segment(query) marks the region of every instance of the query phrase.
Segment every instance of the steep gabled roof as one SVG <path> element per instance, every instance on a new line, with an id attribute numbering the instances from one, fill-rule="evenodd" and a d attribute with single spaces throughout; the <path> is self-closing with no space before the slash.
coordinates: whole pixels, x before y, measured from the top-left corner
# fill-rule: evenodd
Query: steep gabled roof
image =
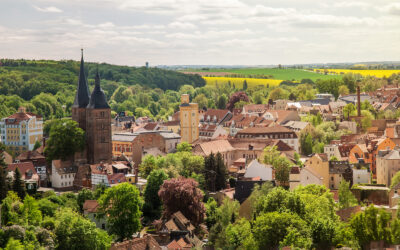
<path id="1" fill-rule="evenodd" d="M 100 78 L 98 72 L 96 73 L 95 82 L 95 87 L 91 95 L 89 103 L 87 106 L 87 108 L 96 109 L 110 109 L 110 107 L 107 102 L 106 97 L 103 90 L 101 89 L 100 82 Z"/>
<path id="2" fill-rule="evenodd" d="M 83 50 L 82 51 L 82 52 L 80 68 L 79 76 L 78 87 L 74 102 L 73 107 L 84 108 L 86 108 L 89 103 L 89 90 L 84 71 L 84 67 Z"/>

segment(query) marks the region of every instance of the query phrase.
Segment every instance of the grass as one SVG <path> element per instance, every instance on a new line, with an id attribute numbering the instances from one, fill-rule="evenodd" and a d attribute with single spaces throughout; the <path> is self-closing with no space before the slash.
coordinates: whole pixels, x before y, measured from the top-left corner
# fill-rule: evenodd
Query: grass
<path id="1" fill-rule="evenodd" d="M 197 69 L 192 71 L 197 72 L 210 72 L 210 75 L 212 75 L 212 72 L 228 72 L 242 75 L 245 77 L 251 76 L 256 78 L 262 76 L 271 76 L 275 79 L 296 81 L 300 81 L 303 79 L 310 79 L 314 81 L 318 79 L 324 79 L 341 78 L 341 75 L 328 75 L 320 74 L 300 69 L 289 69 L 267 68 L 250 68 L 230 69 L 226 69 L 222 68 L 222 69 L 199 70 Z"/>

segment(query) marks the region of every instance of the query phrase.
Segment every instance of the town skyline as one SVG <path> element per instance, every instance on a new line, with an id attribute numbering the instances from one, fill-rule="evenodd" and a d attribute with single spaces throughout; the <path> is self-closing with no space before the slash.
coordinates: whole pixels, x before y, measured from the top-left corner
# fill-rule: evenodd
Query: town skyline
<path id="1" fill-rule="evenodd" d="M 338 1 L 331 5 L 328 1 L 304 1 L 300 3 L 290 0 L 276 2 L 272 1 L 245 0 L 187 1 L 162 1 L 154 0 L 144 3 L 132 0 L 110 1 L 106 0 L 68 1 L 64 0 L 50 1 L 46 0 L 32 1 L 22 0 L 14 1 L 6 0 L 2 7 L 0 22 L 2 58 L 50 59 L 58 60 L 79 58 L 78 50 L 83 47 L 91 55 L 86 60 L 90 62 L 106 62 L 112 64 L 138 66 L 148 62 L 152 65 L 253 65 L 383 61 L 399 61 L 400 50 L 396 44 L 399 39 L 397 27 L 400 22 L 400 4 L 392 1 L 384 0 L 379 6 L 375 6 L 373 1 Z M 374 30 L 374 36 L 370 35 L 370 30 Z"/>

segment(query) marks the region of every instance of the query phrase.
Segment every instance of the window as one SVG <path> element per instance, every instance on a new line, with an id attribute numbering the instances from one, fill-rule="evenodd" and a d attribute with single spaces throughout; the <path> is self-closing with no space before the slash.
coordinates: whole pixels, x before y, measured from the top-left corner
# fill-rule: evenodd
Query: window
<path id="1" fill-rule="evenodd" d="M 103 111 L 101 113 L 100 111 L 100 116 L 103 117 L 105 116 L 103 115 L 105 115 Z"/>
<path id="2" fill-rule="evenodd" d="M 333 175 L 331 178 L 332 182 L 334 179 Z"/>

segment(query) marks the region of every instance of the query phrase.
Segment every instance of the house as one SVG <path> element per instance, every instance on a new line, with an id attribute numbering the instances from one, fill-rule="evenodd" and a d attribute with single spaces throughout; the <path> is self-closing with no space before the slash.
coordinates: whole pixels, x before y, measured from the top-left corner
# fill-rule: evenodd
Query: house
<path id="1" fill-rule="evenodd" d="M 324 185 L 324 178 L 319 174 L 309 167 L 305 167 L 300 170 L 300 184 L 303 186 L 310 185 L 308 184 Z"/>
<path id="2" fill-rule="evenodd" d="M 7 165 L 13 163 L 13 158 L 10 154 L 5 151 L 0 151 L 0 157 L 3 156 L 4 160 L 4 161 Z"/>
<path id="3" fill-rule="evenodd" d="M 51 175 L 50 177 L 51 183 L 53 188 L 58 189 L 69 190 L 73 188 L 75 176 L 77 172 L 78 168 L 75 164 L 70 161 L 53 160 L 52 163 Z"/>
<path id="4" fill-rule="evenodd" d="M 166 128 L 166 130 L 171 131 L 176 134 L 180 134 L 180 121 L 178 120 L 176 121 L 169 121 L 162 123 L 162 126 Z"/>
<path id="5" fill-rule="evenodd" d="M 286 107 L 289 101 L 290 100 L 283 99 L 279 99 L 274 101 L 272 107 L 270 107 L 274 110 L 284 110 Z"/>
<path id="6" fill-rule="evenodd" d="M 295 189 L 299 184 L 300 186 L 301 180 L 300 171 L 300 167 L 296 166 L 293 166 L 290 171 L 289 178 L 289 184 L 290 190 L 291 190 Z"/>
<path id="7" fill-rule="evenodd" d="M 334 190 L 339 189 L 340 181 L 344 180 L 350 183 L 350 186 L 354 185 L 353 184 L 353 171 L 350 165 L 347 161 L 329 161 L 329 188 Z"/>
<path id="8" fill-rule="evenodd" d="M 179 106 L 180 110 L 179 117 L 180 115 L 180 128 L 182 141 L 185 142 L 192 143 L 192 142 L 197 140 L 199 136 L 199 132 L 198 127 L 200 118 L 199 115 L 199 108 L 197 103 L 190 103 L 189 100 L 189 96 L 188 94 L 185 94 L 181 95 L 181 105 Z"/>
<path id="9" fill-rule="evenodd" d="M 310 180 L 320 182 L 327 188 L 329 189 L 330 188 L 329 183 L 330 185 L 329 176 L 329 160 L 326 154 L 314 154 L 313 156 L 306 161 L 304 165 L 306 167 L 303 169 L 307 168 L 307 172 L 303 173 L 301 173 L 301 184 L 304 185 L 304 183 L 309 183 L 306 181 Z M 302 177 L 309 177 L 309 179 L 305 178 L 305 179 Z"/>
<path id="10" fill-rule="evenodd" d="M 203 124 L 199 126 L 199 138 L 200 140 L 213 139 L 220 137 L 226 137 L 228 136 L 228 132 L 224 129 L 222 125 Z"/>
<path id="11" fill-rule="evenodd" d="M 356 145 L 354 144 L 339 144 L 335 143 L 333 144 L 329 144 L 324 146 L 324 153 L 327 154 L 328 158 L 329 159 L 331 159 L 333 157 L 340 161 L 344 161 L 348 160 L 351 149 Z"/>
<path id="12" fill-rule="evenodd" d="M 88 219 L 96 224 L 96 227 L 107 231 L 107 225 L 106 218 L 97 216 L 98 214 L 98 209 L 99 205 L 97 201 L 98 200 L 86 200 L 83 205 L 83 212 L 84 214 Z"/>
<path id="13" fill-rule="evenodd" d="M 148 234 L 146 234 L 141 238 L 137 238 L 129 240 L 126 240 L 122 242 L 117 242 L 112 244 L 110 250 L 160 250 L 162 249 L 159 244 L 155 239 L 154 237 Z"/>
<path id="14" fill-rule="evenodd" d="M 195 154 L 203 156 L 207 156 L 211 154 L 211 153 L 218 154 L 216 153 L 221 153 L 223 159 L 227 166 L 230 166 L 235 160 L 234 153 L 234 149 L 230 143 L 227 139 L 221 139 L 217 140 L 209 141 L 201 143 L 200 143 L 194 146 L 193 151 Z"/>
<path id="15" fill-rule="evenodd" d="M 297 121 L 289 121 L 282 125 L 285 127 L 289 129 L 294 131 L 297 135 L 299 138 L 301 133 L 313 133 L 314 129 L 314 128 L 311 124 L 307 122 Z"/>
<path id="16" fill-rule="evenodd" d="M 351 131 L 351 133 L 356 134 L 357 132 L 357 123 L 354 121 L 341 121 L 339 124 L 338 129 Z"/>
<path id="17" fill-rule="evenodd" d="M 242 109 L 242 114 L 246 115 L 261 116 L 265 111 L 269 109 L 270 105 L 268 104 L 246 104 L 248 105 L 244 105 Z"/>
<path id="18" fill-rule="evenodd" d="M 378 138 L 380 139 L 367 140 L 365 144 L 358 144 L 350 151 L 349 158 L 349 163 L 370 163 L 373 176 L 373 178 L 376 178 L 376 162 L 377 156 L 379 151 L 386 150 L 392 150 L 397 145 L 389 138 Z"/>
<path id="19" fill-rule="evenodd" d="M 233 114 L 228 110 L 218 109 L 207 109 L 205 113 L 200 115 L 200 122 L 201 124 L 218 125 L 222 125 L 227 121 L 228 121 L 232 118 Z"/>
<path id="20" fill-rule="evenodd" d="M 284 124 L 289 121 L 301 121 L 301 119 L 297 111 L 289 110 L 268 110 L 261 116 L 264 118 L 268 120 L 271 120 L 281 125 Z"/>
<path id="21" fill-rule="evenodd" d="M 162 223 L 161 227 L 158 231 L 162 234 L 168 234 L 171 241 L 179 242 L 178 245 L 180 245 L 183 243 L 181 239 L 191 248 L 201 248 L 203 245 L 202 241 L 198 239 L 198 238 L 195 234 L 195 228 L 187 218 L 179 211 L 174 213 L 168 221 Z M 173 245 L 176 246 L 176 244 Z"/>
<path id="22" fill-rule="evenodd" d="M 399 171 L 400 171 L 400 149 L 396 147 L 395 149 L 391 150 L 382 150 L 378 153 L 376 161 L 376 180 L 378 184 L 385 184 L 388 188 L 391 184 L 391 181 L 394 175 Z"/>
<path id="23" fill-rule="evenodd" d="M 102 184 L 108 187 L 110 186 L 108 179 L 108 175 L 110 175 L 113 173 L 112 170 L 109 165 L 103 164 L 105 163 L 102 163 L 98 164 L 90 165 L 91 173 L 91 181 L 92 187 L 96 187 L 97 185 Z"/>
<path id="24" fill-rule="evenodd" d="M 4 118 L 0 120 L 0 141 L 11 150 L 16 153 L 20 153 L 29 150 L 33 150 L 34 146 L 37 141 L 41 142 L 43 138 L 43 118 L 39 115 L 34 114 L 26 111 L 25 107 L 19 107 L 18 112 L 8 117 Z"/>
<path id="25" fill-rule="evenodd" d="M 21 163 L 13 163 L 8 165 L 7 168 L 8 173 L 8 177 L 14 178 L 15 176 L 15 172 L 17 168 L 21 174 L 21 178 L 25 183 L 26 189 L 29 191 L 35 191 L 40 185 L 40 179 L 36 171 L 32 162 L 25 162 Z"/>
<path id="26" fill-rule="evenodd" d="M 159 150 L 163 154 L 175 152 L 177 145 L 180 143 L 181 139 L 180 135 L 172 132 L 173 131 L 159 130 L 155 131 L 144 131 L 132 133 L 117 133 L 113 135 L 112 140 L 112 148 L 114 157 L 118 157 L 124 155 L 131 158 L 137 167 L 141 162 L 142 157 L 144 152 L 151 148 L 155 148 Z"/>
<path id="27" fill-rule="evenodd" d="M 361 169 L 353 168 L 353 185 L 356 184 L 369 184 L 371 181 L 371 175 L 367 168 Z"/>
<path id="28" fill-rule="evenodd" d="M 121 173 L 115 173 L 111 175 L 107 175 L 108 181 L 108 183 L 110 187 L 117 185 L 121 183 L 126 182 L 125 174 Z"/>
<path id="29" fill-rule="evenodd" d="M 343 113 L 343 109 L 346 104 L 345 102 L 341 101 L 331 101 L 330 103 L 329 101 L 329 106 L 331 111 L 333 112 L 331 113 L 342 115 Z"/>
<path id="30" fill-rule="evenodd" d="M 346 103 L 346 104 L 353 103 L 355 106 L 357 103 L 357 94 L 349 94 L 351 95 L 342 96 L 338 98 L 338 101 L 342 101 Z M 360 94 L 360 102 L 368 101 L 369 103 L 373 104 L 375 100 L 376 99 L 367 94 L 363 93 L 364 94 Z"/>
<path id="31" fill-rule="evenodd" d="M 235 138 L 252 138 L 254 139 L 259 138 L 278 139 L 284 142 L 288 145 L 292 147 L 296 152 L 299 152 L 299 143 L 297 134 L 293 131 L 287 128 L 280 125 L 275 125 L 277 126 L 269 127 L 251 127 L 240 131 L 236 134 Z"/>
<path id="32" fill-rule="evenodd" d="M 400 183 L 397 184 L 390 188 L 389 195 L 389 207 L 397 207 L 397 209 L 400 209 L 398 206 L 400 199 Z"/>
<path id="33" fill-rule="evenodd" d="M 44 183 L 47 178 L 47 162 L 45 156 L 36 150 L 32 151 L 26 151 L 22 153 L 17 157 L 16 158 L 16 162 L 31 162 L 34 166 L 36 171 L 40 178 L 40 180 L 44 185 Z"/>
<path id="34" fill-rule="evenodd" d="M 272 167 L 271 165 L 267 165 L 260 163 L 259 162 L 257 159 L 252 160 L 250 163 L 247 167 L 244 176 L 246 178 L 252 178 L 259 177 L 261 181 L 271 181 L 273 180 L 272 175 Z"/>

